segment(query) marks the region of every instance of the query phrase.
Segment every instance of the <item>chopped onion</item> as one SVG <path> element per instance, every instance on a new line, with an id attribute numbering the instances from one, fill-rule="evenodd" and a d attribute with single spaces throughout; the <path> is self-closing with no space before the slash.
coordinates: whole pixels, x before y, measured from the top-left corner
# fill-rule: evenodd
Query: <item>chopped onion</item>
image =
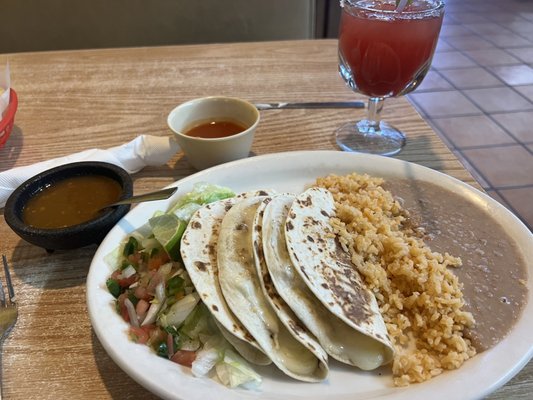
<path id="1" fill-rule="evenodd" d="M 188 339 L 190 340 L 185 340 L 181 343 L 180 350 L 195 351 L 199 349 L 201 345 L 200 341 L 196 339 Z"/>
<path id="2" fill-rule="evenodd" d="M 130 321 L 131 325 L 138 328 L 139 327 L 139 323 L 137 314 L 135 310 L 135 306 L 133 304 L 130 299 L 126 298 L 124 302 L 124 304 L 126 307 Z"/>
<path id="3" fill-rule="evenodd" d="M 142 326 L 148 325 L 153 323 L 156 321 L 157 315 L 164 303 L 165 299 L 164 287 L 163 283 L 159 283 L 155 288 L 156 296 L 152 302 L 144 320 L 141 325 Z"/>
<path id="4" fill-rule="evenodd" d="M 121 274 L 123 278 L 128 278 L 132 276 L 137 272 L 133 266 L 132 265 L 128 265 L 128 267 L 127 267 L 123 270 Z"/>
<path id="5" fill-rule="evenodd" d="M 163 284 L 164 283 L 160 283 L 156 286 L 155 291 L 155 296 L 157 300 L 161 303 L 163 303 L 165 299 L 165 288 Z"/>

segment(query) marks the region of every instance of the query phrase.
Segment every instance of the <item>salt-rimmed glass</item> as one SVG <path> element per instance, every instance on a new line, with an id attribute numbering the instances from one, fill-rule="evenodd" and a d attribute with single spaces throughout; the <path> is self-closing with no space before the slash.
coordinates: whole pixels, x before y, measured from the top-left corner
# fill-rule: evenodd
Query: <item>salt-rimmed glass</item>
<path id="1" fill-rule="evenodd" d="M 394 155 L 401 151 L 406 141 L 405 134 L 380 119 L 384 98 L 401 96 L 414 90 L 422 81 L 430 67 L 442 23 L 444 12 L 444 2 L 437 0 L 413 0 L 400 13 L 396 9 L 396 2 L 392 0 L 379 1 L 375 0 L 341 0 L 342 11 L 339 30 L 339 72 L 346 84 L 353 90 L 369 97 L 367 119 L 350 122 L 340 127 L 336 132 L 336 143 L 344 150 L 386 155 Z"/>

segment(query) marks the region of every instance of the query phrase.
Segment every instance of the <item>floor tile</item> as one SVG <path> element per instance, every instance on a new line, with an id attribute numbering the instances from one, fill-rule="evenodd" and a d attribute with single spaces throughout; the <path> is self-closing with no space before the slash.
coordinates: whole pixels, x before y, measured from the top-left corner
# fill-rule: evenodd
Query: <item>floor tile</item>
<path id="1" fill-rule="evenodd" d="M 445 38 L 455 36 L 461 36 L 471 34 L 471 33 L 467 28 L 462 25 L 456 24 L 451 24 L 447 25 L 443 25 L 441 29 L 440 36 Z"/>
<path id="2" fill-rule="evenodd" d="M 416 90 L 418 92 L 424 91 L 447 90 L 452 90 L 453 88 L 451 84 L 439 74 L 440 73 L 431 69 L 427 74 L 424 79 L 420 85 Z"/>
<path id="3" fill-rule="evenodd" d="M 519 59 L 527 63 L 533 63 L 533 46 L 529 47 L 515 48 L 511 48 L 507 50 Z"/>
<path id="4" fill-rule="evenodd" d="M 444 38 L 439 38 L 435 51 L 438 52 L 445 52 L 452 51 L 455 49 L 447 43 Z"/>
<path id="5" fill-rule="evenodd" d="M 447 42 L 456 49 L 461 50 L 486 49 L 493 48 L 495 46 L 490 42 L 487 41 L 476 35 L 470 35 L 468 36 L 458 36 L 450 37 L 446 38 Z"/>
<path id="6" fill-rule="evenodd" d="M 458 51 L 452 51 L 448 52 L 440 53 L 435 53 L 434 58 L 433 56 L 432 66 L 437 69 L 456 68 L 467 67 L 471 67 L 476 66 L 474 62 L 460 52 Z"/>
<path id="7" fill-rule="evenodd" d="M 524 97 L 527 97 L 533 104 L 533 85 L 530 85 L 526 86 L 515 86 L 515 89 L 521 93 Z M 533 119 L 532 122 L 533 124 Z"/>
<path id="8" fill-rule="evenodd" d="M 523 147 L 519 145 L 514 145 L 510 146 L 504 146 L 462 150 L 463 154 L 469 161 L 485 178 L 490 185 L 495 188 L 505 188 L 533 184 L 533 177 L 531 173 L 533 170 L 533 156 Z"/>
<path id="9" fill-rule="evenodd" d="M 523 34 L 528 35 L 532 33 L 533 33 L 533 22 L 525 21 L 515 21 L 505 24 L 506 28 L 518 34 Z"/>
<path id="10" fill-rule="evenodd" d="M 441 70 L 441 74 L 459 89 L 473 88 L 492 87 L 502 85 L 502 81 L 501 81 L 485 69 L 476 67 L 477 68 L 469 68 L 453 69 Z"/>
<path id="11" fill-rule="evenodd" d="M 453 150 L 454 155 L 457 157 L 462 164 L 470 173 L 474 179 L 478 182 L 480 186 L 486 190 L 490 188 L 490 185 L 468 160 L 468 159 L 463 156 L 459 151 L 455 150 Z"/>
<path id="12" fill-rule="evenodd" d="M 528 187 L 511 189 L 498 190 L 501 195 L 510 205 L 518 214 L 525 223 L 532 229 L 533 225 L 533 204 L 531 200 L 533 197 L 533 186 Z"/>
<path id="13" fill-rule="evenodd" d="M 492 34 L 488 35 L 484 35 L 484 39 L 485 39 L 497 46 L 506 48 L 509 47 L 518 47 L 529 46 L 533 43 L 522 37 L 515 34 Z"/>
<path id="14" fill-rule="evenodd" d="M 533 68 L 526 65 L 515 65 L 511 66 L 502 66 L 490 67 L 490 70 L 502 80 L 509 85 L 524 85 L 533 84 Z"/>
<path id="15" fill-rule="evenodd" d="M 524 18 L 514 12 L 499 12 L 501 13 L 487 14 L 483 14 L 483 17 L 490 21 L 504 23 L 509 23 L 515 21 L 524 21 Z"/>
<path id="16" fill-rule="evenodd" d="M 447 18 L 452 17 L 455 21 L 460 22 L 466 25 L 469 23 L 484 22 L 489 22 L 486 18 L 482 16 L 477 13 L 471 12 L 450 12 L 446 14 L 444 18 Z"/>
<path id="17" fill-rule="evenodd" d="M 459 22 L 466 24 L 471 23 L 488 22 L 488 19 L 475 12 L 451 12 L 446 14 L 445 18 L 450 17 Z"/>
<path id="18" fill-rule="evenodd" d="M 496 48 L 492 48 L 488 49 L 482 49 L 466 50 L 462 52 L 481 65 L 486 66 L 508 65 L 511 64 L 520 64 L 521 60 L 503 50 Z M 532 53 L 532 59 L 533 57 L 533 51 Z M 509 49 L 512 50 L 517 50 L 515 49 Z"/>
<path id="19" fill-rule="evenodd" d="M 470 116 L 447 118 L 439 118 L 433 120 L 433 124 L 439 128 L 440 132 L 444 134 L 457 148 L 461 148 L 473 146 L 495 145 L 508 144 L 516 144 L 516 141 L 499 126 L 488 117 L 483 114 L 478 116 Z"/>
<path id="20" fill-rule="evenodd" d="M 502 34 L 511 34 L 512 32 L 501 25 L 493 22 L 488 22 L 486 23 L 470 23 L 466 24 L 467 28 L 476 33 L 481 35 Z"/>
<path id="21" fill-rule="evenodd" d="M 508 87 L 501 87 L 497 88 L 471 89 L 464 90 L 464 92 L 477 105 L 487 113 L 497 112 L 518 111 L 529 110 L 533 109 L 533 104 L 510 88 Z"/>
<path id="22" fill-rule="evenodd" d="M 469 9 L 473 12 L 477 12 L 483 15 L 490 13 L 492 14 L 494 13 L 498 13 L 504 11 L 504 9 L 498 5 L 494 4 L 487 4 L 487 2 L 479 2 L 481 3 L 476 5 L 474 4 L 469 4 L 468 9 Z M 468 4 L 470 2 L 466 1 L 464 1 Z"/>
<path id="23" fill-rule="evenodd" d="M 520 12 L 519 15 L 523 18 L 530 21 L 533 21 L 533 12 Z"/>
<path id="24" fill-rule="evenodd" d="M 480 110 L 474 104 L 458 91 L 446 91 L 442 92 L 414 93 L 410 94 L 412 101 L 413 99 L 428 117 L 439 117 L 458 116 L 472 114 L 479 114 Z"/>
<path id="25" fill-rule="evenodd" d="M 435 119 L 430 119 L 432 120 L 428 120 L 428 122 L 431 127 L 443 142 L 449 149 L 453 151 L 455 149 L 455 145 L 451 142 L 449 138 L 444 135 L 440 130 L 434 123 Z"/>
<path id="26" fill-rule="evenodd" d="M 518 140 L 525 143 L 533 143 L 533 131 L 532 127 L 533 115 L 533 111 L 521 112 L 501 114 L 494 114 L 490 116 L 515 137 Z"/>

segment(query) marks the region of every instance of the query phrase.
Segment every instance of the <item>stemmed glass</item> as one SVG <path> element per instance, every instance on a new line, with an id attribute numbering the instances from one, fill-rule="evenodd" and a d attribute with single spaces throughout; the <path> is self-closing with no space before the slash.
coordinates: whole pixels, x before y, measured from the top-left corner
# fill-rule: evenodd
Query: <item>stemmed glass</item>
<path id="1" fill-rule="evenodd" d="M 405 144 L 405 134 L 380 119 L 384 98 L 401 96 L 414 90 L 422 81 L 430 67 L 442 23 L 444 12 L 444 2 L 437 0 L 415 0 L 410 2 L 389 0 L 341 0 L 342 11 L 339 32 L 339 71 L 346 84 L 353 90 L 369 97 L 367 118 L 360 121 L 350 122 L 340 127 L 336 132 L 336 142 L 343 150 L 386 155 L 393 155 L 399 153 Z"/>

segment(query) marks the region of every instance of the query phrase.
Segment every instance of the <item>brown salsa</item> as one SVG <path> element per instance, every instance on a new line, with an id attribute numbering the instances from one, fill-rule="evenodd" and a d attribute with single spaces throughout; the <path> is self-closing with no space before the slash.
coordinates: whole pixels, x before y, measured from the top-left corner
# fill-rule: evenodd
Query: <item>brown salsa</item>
<path id="1" fill-rule="evenodd" d="M 228 137 L 242 132 L 247 129 L 246 127 L 241 124 L 234 121 L 226 120 L 208 120 L 197 123 L 185 132 L 187 136 L 210 139 Z"/>
<path id="2" fill-rule="evenodd" d="M 88 221 L 97 217 L 102 213 L 101 208 L 120 199 L 122 191 L 121 185 L 115 180 L 106 176 L 92 175 L 90 176 L 78 176 L 64 179 L 55 183 L 39 192 L 29 200 L 23 210 L 23 219 L 26 224 L 38 228 L 59 228 L 76 225 Z"/>

